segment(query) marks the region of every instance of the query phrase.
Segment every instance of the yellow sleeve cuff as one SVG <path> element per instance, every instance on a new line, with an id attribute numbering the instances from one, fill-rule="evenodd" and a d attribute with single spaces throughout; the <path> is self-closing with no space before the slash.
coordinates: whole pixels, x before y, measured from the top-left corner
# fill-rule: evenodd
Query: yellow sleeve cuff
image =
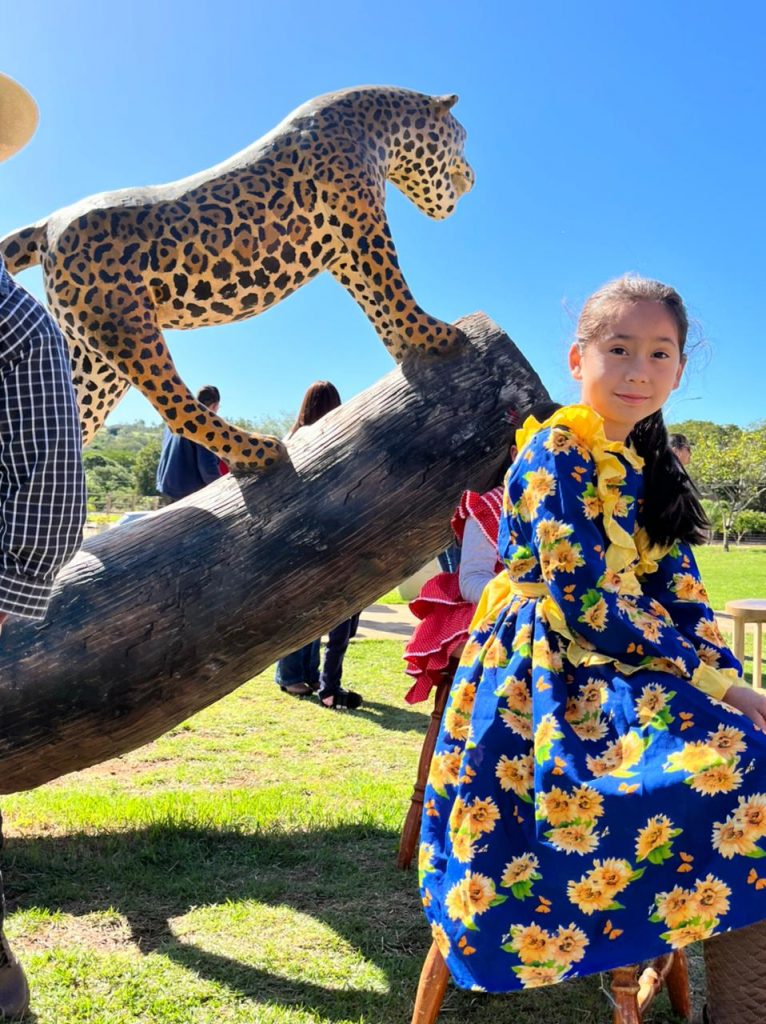
<path id="1" fill-rule="evenodd" d="M 739 678 L 736 672 L 730 669 L 717 669 L 701 661 L 691 678 L 691 684 L 706 694 L 721 701 L 730 687 L 738 682 Z"/>

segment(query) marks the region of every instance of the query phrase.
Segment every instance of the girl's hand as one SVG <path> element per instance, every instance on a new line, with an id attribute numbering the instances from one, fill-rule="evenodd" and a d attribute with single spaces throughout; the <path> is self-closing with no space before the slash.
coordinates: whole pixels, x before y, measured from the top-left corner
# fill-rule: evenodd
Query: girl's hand
<path id="1" fill-rule="evenodd" d="M 766 731 L 766 693 L 758 691 L 748 685 L 734 685 L 727 690 L 723 698 L 724 702 L 745 714 L 761 731 Z"/>

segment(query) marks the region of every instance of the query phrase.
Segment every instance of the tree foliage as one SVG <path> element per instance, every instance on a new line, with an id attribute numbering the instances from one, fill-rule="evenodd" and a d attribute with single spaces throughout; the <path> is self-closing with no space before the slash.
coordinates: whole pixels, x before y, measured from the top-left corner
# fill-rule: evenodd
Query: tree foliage
<path id="1" fill-rule="evenodd" d="M 145 496 L 157 496 L 157 491 L 155 485 L 158 465 L 161 451 L 161 438 L 150 438 L 145 445 L 136 453 L 133 470 L 138 494 Z"/>
<path id="2" fill-rule="evenodd" d="M 734 425 L 720 425 L 705 421 L 688 421 L 671 426 L 670 430 L 685 433 L 692 446 L 692 460 L 688 469 L 704 496 L 716 503 L 715 516 L 719 520 L 724 547 L 728 550 L 731 533 L 742 535 L 746 530 L 737 527 L 744 521 L 739 518 L 747 511 L 764 511 L 766 502 L 766 421 L 744 429 Z"/>
<path id="3" fill-rule="evenodd" d="M 119 511 L 155 507 L 157 495 L 155 484 L 164 426 L 138 422 L 112 425 L 103 428 L 85 450 L 83 455 L 88 491 L 88 504 L 91 511 Z M 294 420 L 294 415 L 284 412 L 261 420 L 236 420 L 237 425 L 250 432 L 273 434 L 280 437 L 287 433 Z"/>

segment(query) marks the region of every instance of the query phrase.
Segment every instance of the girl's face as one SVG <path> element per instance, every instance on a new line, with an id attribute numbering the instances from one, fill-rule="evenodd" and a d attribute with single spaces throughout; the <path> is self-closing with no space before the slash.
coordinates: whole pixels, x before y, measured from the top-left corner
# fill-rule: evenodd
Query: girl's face
<path id="1" fill-rule="evenodd" d="M 582 384 L 581 401 L 596 410 L 604 419 L 606 436 L 611 440 L 624 441 L 637 422 L 658 411 L 680 381 L 685 362 L 680 350 L 676 321 L 662 303 L 646 300 L 619 305 L 603 336 L 593 339 L 582 347 L 575 342 L 570 349 L 569 362 L 572 376 Z"/>

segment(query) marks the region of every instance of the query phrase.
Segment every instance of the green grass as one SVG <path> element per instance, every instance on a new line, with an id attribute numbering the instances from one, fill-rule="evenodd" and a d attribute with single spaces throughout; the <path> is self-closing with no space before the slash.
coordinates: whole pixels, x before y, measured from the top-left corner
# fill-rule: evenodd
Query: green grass
<path id="1" fill-rule="evenodd" d="M 766 598 L 766 547 L 745 546 L 739 547 L 733 546 L 727 553 L 721 546 L 711 545 L 696 550 L 696 556 L 702 577 L 709 595 L 712 607 L 718 611 L 723 611 L 728 601 L 750 598 Z M 745 636 L 745 677 L 752 683 L 754 636 L 749 629 Z M 728 641 L 732 642 L 732 621 L 724 618 L 721 622 L 724 632 L 729 632 Z M 766 629 L 762 634 L 762 651 L 764 664 L 766 664 Z"/>
<path id="2" fill-rule="evenodd" d="M 396 870 L 395 857 L 429 709 L 405 706 L 400 642 L 365 641 L 353 643 L 346 661 L 346 679 L 364 692 L 365 706 L 357 713 L 334 714 L 279 693 L 269 671 L 157 741 L 127 756 L 2 801 L 7 833 L 6 878 L 11 912 L 7 929 L 30 974 L 35 1020 L 45 1024 L 407 1024 L 429 936 L 419 904 L 414 874 Z M 441 1020 L 479 1024 L 608 1024 L 612 1011 L 598 976 L 539 991 L 494 998 L 449 990 Z M 652 1014 L 653 1024 L 670 1024 L 673 1018 L 663 995 Z M 699 954 L 693 958 L 694 985 L 701 986 Z"/>
<path id="3" fill-rule="evenodd" d="M 739 547 L 733 546 L 728 553 L 719 545 L 709 545 L 695 551 L 699 567 L 713 607 L 717 610 L 723 610 L 727 601 L 749 598 L 766 598 L 766 547 L 745 546 Z"/>
<path id="4" fill-rule="evenodd" d="M 404 599 L 403 599 L 399 593 L 398 589 L 395 588 L 380 597 L 376 603 L 398 605 L 409 603 Z"/>
<path id="5" fill-rule="evenodd" d="M 87 520 L 88 524 L 106 526 L 116 523 L 121 517 L 123 513 L 121 512 L 110 513 L 89 511 L 87 515 Z"/>

